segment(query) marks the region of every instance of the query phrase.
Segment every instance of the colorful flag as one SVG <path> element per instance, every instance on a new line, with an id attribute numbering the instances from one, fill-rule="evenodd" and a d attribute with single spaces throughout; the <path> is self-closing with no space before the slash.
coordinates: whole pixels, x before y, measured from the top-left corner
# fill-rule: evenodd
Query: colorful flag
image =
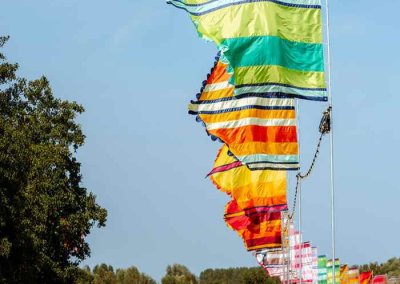
<path id="1" fill-rule="evenodd" d="M 348 278 L 349 266 L 345 264 L 340 267 L 340 283 L 343 284 L 348 284 L 349 282 Z"/>
<path id="2" fill-rule="evenodd" d="M 359 284 L 359 272 L 358 268 L 351 268 L 350 270 L 349 268 L 348 275 L 348 283 L 351 284 Z"/>
<path id="3" fill-rule="evenodd" d="M 170 0 L 169 3 L 188 12 L 197 29 L 199 35 L 205 39 L 214 41 L 220 50 L 224 52 L 224 56 L 229 64 L 229 68 L 234 74 L 231 81 L 236 87 L 236 95 L 251 94 L 268 94 L 285 95 L 307 99 L 320 100 L 326 100 L 326 94 L 324 74 L 324 62 L 323 58 L 321 0 L 282 0 L 278 1 L 266 0 L 215 0 L 211 1 L 197 0 Z"/>
<path id="4" fill-rule="evenodd" d="M 324 255 L 322 255 L 318 257 L 318 283 L 321 284 L 327 284 L 327 257 Z"/>
<path id="5" fill-rule="evenodd" d="M 228 81 L 231 75 L 226 72 L 227 65 L 219 60 L 212 69 L 196 101 L 192 101 L 189 105 L 189 113 L 197 116 L 197 120 L 203 123 L 207 132 L 214 140 L 218 139 L 228 145 L 230 152 L 241 162 L 253 170 L 269 169 L 274 170 L 295 170 L 299 169 L 298 160 L 299 148 L 297 143 L 296 116 L 294 105 L 294 100 L 282 97 L 251 95 L 233 95 L 234 88 Z"/>
<path id="6" fill-rule="evenodd" d="M 328 260 L 327 265 L 327 283 L 330 284 L 340 284 L 340 263 L 339 259 L 336 259 L 334 263 L 334 265 L 332 260 Z M 334 282 L 333 275 L 333 268 L 335 272 L 335 280 Z"/>
<path id="7" fill-rule="evenodd" d="M 387 279 L 386 275 L 378 275 L 376 276 L 372 279 L 371 284 L 385 284 L 387 283 Z"/>
<path id="8" fill-rule="evenodd" d="M 287 278 L 286 255 L 282 249 L 267 249 L 256 252 L 256 256 L 257 260 L 261 266 L 265 269 L 270 277 L 279 277 L 282 281 Z"/>
<path id="9" fill-rule="evenodd" d="M 372 276 L 372 271 L 370 271 L 366 272 L 360 273 L 359 279 L 359 283 L 362 284 L 369 284 L 371 280 Z"/>
<path id="10" fill-rule="evenodd" d="M 239 208 L 245 211 L 246 215 L 258 213 L 280 212 L 288 209 L 287 205 L 286 188 L 286 171 L 272 171 L 268 170 L 252 171 L 240 163 L 233 157 L 229 153 L 228 147 L 225 144 L 221 149 L 214 164 L 214 169 L 210 174 L 210 178 L 217 188 L 229 195 L 235 200 Z"/>
<path id="11" fill-rule="evenodd" d="M 315 247 L 313 247 L 312 250 L 312 263 L 313 275 L 312 277 L 313 281 L 312 282 L 313 284 L 317 284 L 318 282 L 318 249 Z"/>
<path id="12" fill-rule="evenodd" d="M 234 199 L 227 204 L 225 212 L 225 221 L 230 228 L 236 231 L 243 240 L 248 251 L 258 250 L 266 248 L 280 248 L 282 245 L 282 233 L 281 228 L 282 224 L 281 219 L 281 212 L 257 212 L 248 214 L 242 209 L 238 205 Z"/>

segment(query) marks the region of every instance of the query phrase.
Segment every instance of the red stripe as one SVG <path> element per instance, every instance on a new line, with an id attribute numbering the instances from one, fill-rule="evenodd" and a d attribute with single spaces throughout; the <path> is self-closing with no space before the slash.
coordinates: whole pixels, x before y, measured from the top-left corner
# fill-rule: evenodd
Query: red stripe
<path id="1" fill-rule="evenodd" d="M 246 240 L 246 246 L 249 248 L 257 246 L 259 246 L 271 244 L 276 244 L 278 245 L 282 243 L 281 236 L 268 236 L 270 237 L 266 237 L 254 239 Z"/>
<path id="2" fill-rule="evenodd" d="M 209 133 L 214 135 L 222 139 L 225 143 L 230 144 L 234 143 L 257 142 L 263 142 L 265 143 L 270 142 L 274 143 L 297 142 L 297 135 L 296 126 L 263 126 L 249 125 L 251 126 L 246 126 L 229 129 L 224 128 L 220 129 L 213 130 L 209 130 Z"/>
<path id="3" fill-rule="evenodd" d="M 225 165 L 214 168 L 207 176 L 209 176 L 220 172 L 224 172 L 232 169 L 235 168 L 242 166 L 242 163 L 239 161 L 237 161 L 230 164 Z"/>

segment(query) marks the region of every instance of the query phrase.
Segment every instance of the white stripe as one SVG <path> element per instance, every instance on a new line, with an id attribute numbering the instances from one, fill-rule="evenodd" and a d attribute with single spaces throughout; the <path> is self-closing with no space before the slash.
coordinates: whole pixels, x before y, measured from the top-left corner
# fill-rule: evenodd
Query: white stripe
<path id="1" fill-rule="evenodd" d="M 172 1 L 167 1 L 167 3 L 171 3 L 179 7 L 184 8 L 190 13 L 197 14 L 206 13 L 210 11 L 214 11 L 214 10 L 231 4 L 232 5 L 236 3 L 240 3 L 244 1 L 242 0 L 227 0 L 211 1 L 203 3 L 200 4 L 195 6 L 191 5 L 185 5 L 187 4 L 180 2 L 182 1 L 170 0 Z M 319 5 L 321 4 L 321 0 L 279 0 L 284 3 L 282 4 L 307 5 Z M 242 3 L 245 4 L 247 3 Z"/>
<path id="2" fill-rule="evenodd" d="M 223 128 L 235 128 L 239 127 L 252 125 L 263 126 L 296 126 L 296 120 L 294 119 L 263 119 L 251 117 L 249 118 L 245 118 L 237 120 L 228 121 L 215 123 L 211 123 L 207 125 L 207 129 L 209 130 L 213 130 Z"/>
<path id="3" fill-rule="evenodd" d="M 228 81 L 224 81 L 224 82 L 209 84 L 206 85 L 203 91 L 204 92 L 216 91 L 226 89 L 233 87 L 233 85 L 229 84 L 229 82 Z"/>
<path id="4" fill-rule="evenodd" d="M 260 163 L 258 164 L 254 164 L 246 165 L 250 168 L 248 169 L 254 170 L 266 168 L 285 169 L 296 169 L 300 166 L 297 164 L 278 164 L 264 163 Z"/>
<path id="5" fill-rule="evenodd" d="M 190 110 L 198 112 L 203 111 L 218 111 L 225 110 L 233 108 L 239 108 L 247 106 L 255 105 L 262 106 L 283 106 L 294 107 L 294 100 L 287 98 L 283 99 L 273 98 L 263 98 L 254 97 L 250 98 L 246 98 L 236 99 L 214 103 L 196 104 L 190 104 L 189 107 Z"/>

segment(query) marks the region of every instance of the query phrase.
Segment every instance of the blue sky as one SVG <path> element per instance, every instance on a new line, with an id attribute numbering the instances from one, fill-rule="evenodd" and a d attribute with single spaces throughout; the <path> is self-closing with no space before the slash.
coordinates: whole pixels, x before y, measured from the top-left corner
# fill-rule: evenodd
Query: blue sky
<path id="1" fill-rule="evenodd" d="M 168 264 L 183 263 L 196 273 L 206 268 L 257 265 L 252 256 L 246 252 L 239 238 L 227 228 L 222 219 L 224 206 L 228 199 L 223 193 L 218 192 L 205 176 L 212 166 L 219 144 L 209 140 L 201 126 L 187 112 L 187 102 L 194 97 L 212 64 L 216 49 L 213 44 L 199 40 L 187 14 L 160 1 L 149 0 L 119 1 L 91 0 L 3 1 L 0 32 L 12 36 L 5 49 L 9 61 L 21 63 L 20 75 L 33 79 L 45 74 L 49 78 L 56 96 L 82 103 L 87 110 L 79 119 L 87 136 L 86 145 L 77 152 L 81 162 L 85 186 L 97 195 L 99 203 L 109 210 L 107 228 L 93 231 L 89 238 L 93 255 L 83 263 L 92 266 L 103 261 L 118 268 L 133 265 L 157 279 L 161 278 Z M 398 209 L 400 197 L 400 187 L 397 179 L 400 136 L 396 120 L 399 101 L 398 86 L 400 79 L 400 46 L 398 16 L 400 1 L 331 1 L 333 68 L 333 89 L 335 109 L 335 149 L 337 204 L 337 255 L 346 263 L 357 264 L 373 261 L 383 261 L 400 253 L 400 225 Z M 303 185 L 303 222 L 304 240 L 309 240 L 323 253 L 330 254 L 329 177 L 329 144 L 325 138 L 315 173 Z M 314 102 L 300 102 L 301 145 L 303 166 L 308 167 L 318 137 L 317 128 L 324 105 Z"/>

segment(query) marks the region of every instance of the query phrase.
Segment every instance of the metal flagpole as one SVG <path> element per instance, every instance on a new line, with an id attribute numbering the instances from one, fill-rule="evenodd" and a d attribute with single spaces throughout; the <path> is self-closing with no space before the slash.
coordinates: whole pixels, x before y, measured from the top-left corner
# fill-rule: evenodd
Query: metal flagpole
<path id="1" fill-rule="evenodd" d="M 330 143 L 330 172 L 331 194 L 331 227 L 332 236 L 331 234 L 332 242 L 332 258 L 335 263 L 336 257 L 336 229 L 335 225 L 336 221 L 335 214 L 335 195 L 334 172 L 334 138 L 333 131 L 334 133 L 333 124 L 333 102 L 331 85 L 331 56 L 330 29 L 329 0 L 325 0 L 326 18 L 327 50 L 328 75 L 327 77 L 328 89 L 329 105 L 331 109 L 331 120 Z M 333 268 L 333 280 L 335 284 L 336 284 L 336 272 Z"/>
<path id="2" fill-rule="evenodd" d="M 303 257 L 303 252 L 302 248 L 303 244 L 302 233 L 302 191 L 301 180 L 298 187 L 298 199 L 299 197 L 298 204 L 299 223 L 300 243 L 300 263 L 299 276 L 298 274 L 299 279 L 299 283 L 302 284 L 302 273 L 303 265 L 302 267 Z M 297 118 L 298 134 L 297 132 L 298 138 L 298 142 L 299 148 L 301 147 L 300 140 L 301 142 L 300 135 L 300 110 L 299 101 L 300 100 L 296 99 Z M 299 162 L 301 165 L 301 150 L 300 148 L 299 155 Z M 300 170 L 299 173 L 300 175 Z"/>

